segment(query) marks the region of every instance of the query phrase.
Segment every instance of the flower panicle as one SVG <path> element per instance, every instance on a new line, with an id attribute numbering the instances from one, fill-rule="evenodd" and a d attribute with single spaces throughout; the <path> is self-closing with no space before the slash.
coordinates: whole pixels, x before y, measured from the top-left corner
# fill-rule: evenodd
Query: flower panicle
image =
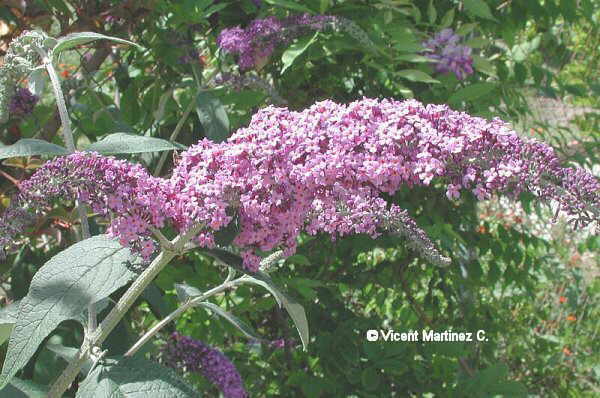
<path id="1" fill-rule="evenodd" d="M 217 38 L 217 44 L 223 51 L 238 55 L 238 65 L 242 71 L 254 68 L 259 69 L 275 50 L 279 46 L 290 42 L 294 39 L 312 31 L 324 31 L 328 29 L 346 32 L 364 46 L 368 48 L 375 48 L 374 44 L 370 39 L 367 33 L 351 20 L 337 16 L 301 14 L 282 19 L 272 16 L 266 18 L 253 20 L 246 28 L 236 27 L 224 29 Z"/>
<path id="2" fill-rule="evenodd" d="M 201 223 L 204 227 L 195 239 L 200 247 L 215 247 L 215 232 L 228 226 L 235 214 L 238 233 L 232 243 L 238 247 L 246 268 L 254 272 L 260 268 L 260 252 L 280 250 L 286 258 L 296 251 L 296 239 L 302 230 L 310 234 L 325 233 L 334 238 L 361 232 L 377 238 L 383 231 L 406 237 L 410 245 L 429 262 L 445 265 L 448 261 L 405 211 L 383 199 L 382 194 L 392 195 L 402 187 L 427 186 L 435 182 L 445 186 L 447 200 L 458 200 L 467 191 L 481 201 L 496 193 L 516 196 L 527 190 L 546 203 L 556 203 L 577 228 L 600 223 L 600 181 L 584 169 L 563 167 L 551 147 L 537 141 L 520 138 L 509 125 L 498 119 L 488 120 L 452 110 L 444 105 L 424 105 L 415 100 L 397 101 L 365 98 L 346 105 L 323 100 L 302 111 L 291 111 L 285 108 L 267 107 L 256 113 L 248 126 L 240 129 L 225 142 L 215 143 L 205 139 L 183 152 L 169 180 L 153 177 L 137 165 L 91 153 L 77 153 L 45 163 L 29 180 L 22 182 L 16 206 L 37 214 L 48 206 L 51 198 L 77 199 L 91 206 L 93 211 L 111 220 L 109 231 L 123 243 L 141 251 L 146 259 L 154 252 L 151 229 L 171 225 L 181 231 Z M 9 235 L 20 228 L 10 224 L 10 216 L 0 217 L 0 225 Z"/>
<path id="3" fill-rule="evenodd" d="M 463 80 L 469 75 L 473 73 L 473 59 L 471 56 L 471 48 L 466 45 L 459 44 L 461 39 L 451 28 L 446 28 L 439 32 L 432 38 L 424 42 L 423 45 L 428 51 L 425 55 L 429 58 L 437 62 L 435 65 L 436 72 L 441 73 L 453 72 L 459 80 Z"/>
<path id="4" fill-rule="evenodd" d="M 198 372 L 215 385 L 221 390 L 225 398 L 247 398 L 247 393 L 244 387 L 243 382 L 239 373 L 233 364 L 225 355 L 215 348 L 211 347 L 199 340 L 174 332 L 162 349 L 162 355 L 164 363 L 168 366 L 178 370 L 184 370 L 190 372 Z"/>

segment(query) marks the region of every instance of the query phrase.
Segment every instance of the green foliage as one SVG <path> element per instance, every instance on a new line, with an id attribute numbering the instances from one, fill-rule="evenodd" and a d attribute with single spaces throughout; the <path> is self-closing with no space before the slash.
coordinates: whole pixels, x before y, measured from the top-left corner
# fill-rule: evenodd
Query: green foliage
<path id="1" fill-rule="evenodd" d="M 37 139 L 22 139 L 14 144 L 0 147 L 0 159 L 6 159 L 8 158 L 41 155 L 64 155 L 69 153 L 64 147 L 41 140 Z"/>
<path id="2" fill-rule="evenodd" d="M 77 397 L 86 398 L 103 397 L 128 398 L 154 396 L 166 396 L 176 398 L 202 397 L 199 393 L 185 383 L 172 370 L 142 358 L 132 357 L 130 358 L 109 358 L 95 368 L 85 379 L 78 390 Z"/>
<path id="3" fill-rule="evenodd" d="M 275 285 L 271 278 L 265 273 L 259 271 L 251 276 L 246 276 L 241 280 L 245 282 L 262 286 L 270 292 L 276 300 L 279 306 L 285 308 L 292 319 L 300 336 L 303 347 L 306 351 L 309 340 L 309 334 L 308 323 L 303 305 L 301 305 Z"/>
<path id="4" fill-rule="evenodd" d="M 179 145 L 173 144 L 166 140 L 152 137 L 145 137 L 137 135 L 122 133 L 113 133 L 87 147 L 86 150 L 100 153 L 105 155 L 124 154 L 142 153 L 151 152 L 167 151 L 186 148 Z"/>
<path id="5" fill-rule="evenodd" d="M 97 236 L 78 243 L 61 252 L 44 264 L 32 279 L 29 293 L 20 303 L 16 322 L 9 343 L 0 381 L 3 388 L 20 368 L 26 364 L 44 338 L 49 334 L 64 320 L 79 318 L 88 305 L 98 302 L 128 282 L 133 278 L 133 274 L 124 263 L 136 261 L 129 249 L 123 247 L 117 242 L 105 236 Z"/>
<path id="6" fill-rule="evenodd" d="M 227 139 L 230 134 L 229 120 L 224 108 L 219 99 L 214 96 L 210 91 L 200 91 L 196 97 L 196 111 L 199 119 L 205 131 L 205 136 L 215 142 L 221 142 Z"/>

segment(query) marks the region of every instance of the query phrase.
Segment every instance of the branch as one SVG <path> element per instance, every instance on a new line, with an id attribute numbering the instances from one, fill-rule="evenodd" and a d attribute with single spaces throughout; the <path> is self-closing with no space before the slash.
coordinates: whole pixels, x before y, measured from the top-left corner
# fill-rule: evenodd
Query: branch
<path id="1" fill-rule="evenodd" d="M 60 398 L 76 377 L 89 355 L 90 348 L 101 345 L 136 300 L 158 274 L 177 254 L 175 251 L 165 251 L 163 250 L 139 276 L 131 285 L 123 295 L 115 306 L 90 337 L 84 341 L 80 349 L 64 371 L 52 386 L 48 394 L 48 398 Z M 184 233 L 179 235 L 171 242 L 176 250 L 181 250 L 188 241 L 192 239 L 203 226 L 202 223 L 194 226 Z"/>

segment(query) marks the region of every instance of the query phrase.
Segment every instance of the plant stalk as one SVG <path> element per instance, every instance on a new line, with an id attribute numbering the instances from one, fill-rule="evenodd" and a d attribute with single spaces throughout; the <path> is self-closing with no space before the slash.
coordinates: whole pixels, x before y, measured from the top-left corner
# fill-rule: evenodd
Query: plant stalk
<path id="1" fill-rule="evenodd" d="M 64 96 L 56 71 L 51 61 L 46 54 L 43 58 L 46 69 L 51 80 L 54 93 L 56 100 L 62 127 L 63 137 L 66 146 L 69 152 L 75 152 L 75 148 L 70 119 L 68 113 Z M 85 206 L 77 200 L 76 207 L 81 223 L 81 241 L 91 237 Z M 97 325 L 97 313 L 95 303 L 88 305 L 88 316 L 87 333 L 93 332 Z"/>
<path id="2" fill-rule="evenodd" d="M 185 244 L 193 238 L 203 226 L 199 223 L 171 241 L 174 251 L 163 249 L 160 253 L 142 273 L 134 281 L 115 306 L 97 328 L 84 343 L 74 358 L 52 386 L 48 394 L 48 398 L 60 398 L 69 387 L 79 372 L 89 355 L 89 352 L 93 347 L 101 345 L 132 305 L 162 269 L 184 248 Z"/>
<path id="3" fill-rule="evenodd" d="M 199 303 L 214 295 L 224 291 L 244 282 L 239 279 L 227 281 L 197 297 L 188 300 L 178 308 L 154 326 L 139 339 L 123 356 L 132 356 L 147 342 L 161 330 L 166 325 L 177 318 L 190 308 L 194 307 Z"/>

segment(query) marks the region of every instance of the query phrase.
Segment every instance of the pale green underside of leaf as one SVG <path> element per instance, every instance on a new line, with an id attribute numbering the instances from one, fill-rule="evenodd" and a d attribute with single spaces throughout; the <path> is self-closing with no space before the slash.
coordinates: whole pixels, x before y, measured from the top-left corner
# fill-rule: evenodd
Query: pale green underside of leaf
<path id="1" fill-rule="evenodd" d="M 186 383 L 172 370 L 156 363 L 137 357 L 129 357 L 118 360 L 108 359 L 105 365 L 98 365 L 92 372 L 81 384 L 76 396 L 78 398 L 193 398 L 201 397 L 200 393 Z"/>
<path id="2" fill-rule="evenodd" d="M 36 139 L 21 139 L 14 144 L 0 147 L 0 159 L 1 159 L 39 155 L 47 155 L 51 156 L 60 155 L 65 155 L 69 153 L 67 149 L 58 145 L 46 142 L 47 141 Z"/>
<path id="3" fill-rule="evenodd" d="M 163 139 L 124 133 L 115 133 L 107 136 L 101 140 L 92 144 L 85 149 L 89 151 L 97 152 L 104 155 L 144 153 L 182 149 L 186 148 L 181 145 L 177 145 Z"/>
<path id="4" fill-rule="evenodd" d="M 135 261 L 135 257 L 128 249 L 123 247 L 116 241 L 105 235 L 100 235 L 78 242 L 50 259 L 34 276 L 27 296 L 21 300 L 17 321 L 10 339 L 0 379 L 0 388 L 4 387 L 20 368 L 24 366 L 35 352 L 42 341 L 63 321 L 70 319 L 77 319 L 89 304 L 98 302 L 134 278 L 134 274 L 125 265 L 125 261 Z"/>
<path id="5" fill-rule="evenodd" d="M 140 49 L 144 48 L 133 42 L 115 37 L 105 35 L 93 32 L 77 32 L 65 36 L 58 39 L 57 42 L 52 51 L 53 57 L 55 61 L 60 53 L 71 48 L 94 41 L 103 39 L 123 44 L 133 45 Z"/>

